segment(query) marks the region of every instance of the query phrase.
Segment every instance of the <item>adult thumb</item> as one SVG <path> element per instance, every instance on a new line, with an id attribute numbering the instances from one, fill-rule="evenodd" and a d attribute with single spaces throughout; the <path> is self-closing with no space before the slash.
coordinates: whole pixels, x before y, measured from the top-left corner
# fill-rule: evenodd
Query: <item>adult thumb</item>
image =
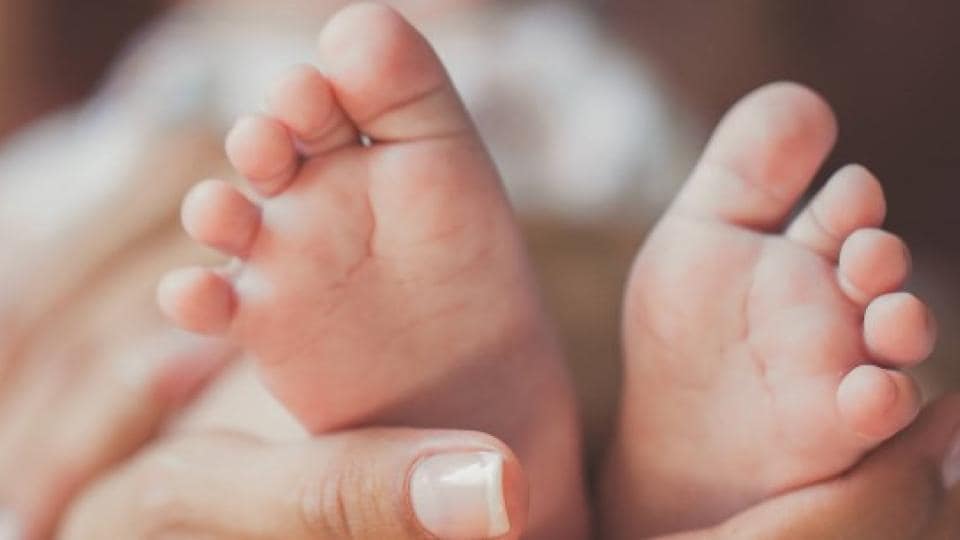
<path id="1" fill-rule="evenodd" d="M 499 441 L 482 433 L 401 429 L 367 429 L 318 437 L 305 443 L 277 445 L 234 434 L 185 434 L 150 448 L 127 464 L 88 489 L 73 506 L 62 529 L 61 539 L 165 537 L 169 535 L 193 537 L 313 539 L 519 539 L 527 513 L 527 487 L 520 465 L 511 451 Z"/>

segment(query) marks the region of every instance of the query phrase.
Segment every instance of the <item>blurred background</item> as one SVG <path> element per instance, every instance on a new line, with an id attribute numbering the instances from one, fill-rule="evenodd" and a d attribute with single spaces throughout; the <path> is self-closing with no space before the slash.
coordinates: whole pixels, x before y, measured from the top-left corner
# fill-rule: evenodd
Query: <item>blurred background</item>
<path id="1" fill-rule="evenodd" d="M 537 262 L 548 302 L 561 326 L 583 401 L 592 454 L 600 451 L 618 393 L 618 313 L 623 283 L 635 250 L 692 165 L 711 127 L 738 97 L 769 80 L 792 79 L 814 87 L 836 108 L 841 128 L 839 143 L 822 175 L 849 161 L 872 168 L 886 187 L 890 202 L 889 226 L 914 246 L 916 275 L 910 287 L 932 303 L 941 321 L 942 344 L 921 375 L 929 396 L 960 385 L 957 327 L 960 323 L 960 264 L 958 186 L 960 131 L 952 123 L 960 117 L 960 74 L 953 54 L 960 49 L 960 4 L 943 0 L 916 3 L 905 0 L 768 1 L 762 0 L 459 1 L 422 0 L 396 2 L 430 37 L 448 66 L 503 172 Z M 132 265 L 148 290 L 171 261 L 170 252 L 188 251 L 176 224 L 176 204 L 185 189 L 202 175 L 222 172 L 225 167 L 219 140 L 236 114 L 256 108 L 270 76 L 309 56 L 315 33 L 340 1 L 149 0 L 0 0 L 0 231 L 1 308 L 16 314 L 20 327 L 48 325 L 83 293 L 114 286 Z M 110 309 L 101 298 L 82 309 Z M 143 324 L 160 324 L 150 315 Z"/>

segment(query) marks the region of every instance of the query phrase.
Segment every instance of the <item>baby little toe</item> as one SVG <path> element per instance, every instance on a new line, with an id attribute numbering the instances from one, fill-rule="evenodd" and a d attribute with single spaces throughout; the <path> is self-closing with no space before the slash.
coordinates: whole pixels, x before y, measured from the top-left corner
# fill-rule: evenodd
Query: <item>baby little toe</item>
<path id="1" fill-rule="evenodd" d="M 839 386 L 837 394 L 837 403 L 840 413 L 852 431 L 874 443 L 892 436 L 910 424 L 918 412 L 921 404 L 920 392 L 912 378 L 901 372 L 872 365 L 861 365 L 849 372 Z"/>
<path id="2" fill-rule="evenodd" d="M 232 320 L 235 302 L 233 288 L 224 277 L 209 269 L 201 268 L 185 268 L 171 272 L 165 276 L 158 287 L 157 300 L 163 312 L 178 325 L 187 330 L 207 334 L 217 334 L 226 330 Z"/>

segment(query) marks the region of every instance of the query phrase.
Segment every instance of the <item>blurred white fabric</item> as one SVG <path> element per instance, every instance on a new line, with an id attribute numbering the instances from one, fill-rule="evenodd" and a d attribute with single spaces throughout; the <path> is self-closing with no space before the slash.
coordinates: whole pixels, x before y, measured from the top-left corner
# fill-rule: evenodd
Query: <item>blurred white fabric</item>
<path id="1" fill-rule="evenodd" d="M 593 222 L 629 218 L 651 221 L 676 188 L 691 159 L 691 132 L 645 67 L 615 42 L 591 16 L 573 2 L 462 2 L 437 12 L 423 7 L 430 2 L 420 1 L 417 9 L 400 2 L 433 42 L 450 71 L 502 171 L 512 199 L 520 212 Z M 80 107 L 51 115 L 13 137 L 0 154 L 0 239 L 12 247 L 46 245 L 49 239 L 69 233 L 71 224 L 90 219 L 110 219 L 104 205 L 117 192 L 128 193 L 141 157 L 174 127 L 205 122 L 212 130 L 225 132 L 236 116 L 259 108 L 269 80 L 295 63 L 311 61 L 316 35 L 333 6 L 295 0 L 272 3 L 268 11 L 261 2 L 209 1 L 183 2 L 139 38 L 118 63 L 96 96 Z"/>

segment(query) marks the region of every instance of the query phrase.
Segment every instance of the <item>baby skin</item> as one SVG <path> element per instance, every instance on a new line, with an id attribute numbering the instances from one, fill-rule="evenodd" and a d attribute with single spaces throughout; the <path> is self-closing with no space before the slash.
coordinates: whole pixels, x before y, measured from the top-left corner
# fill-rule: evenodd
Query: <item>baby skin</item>
<path id="1" fill-rule="evenodd" d="M 912 295 L 899 291 L 911 271 L 908 251 L 901 239 L 880 229 L 886 206 L 880 183 L 860 165 L 842 168 L 791 222 L 789 217 L 834 143 L 837 125 L 829 107 L 813 92 L 793 84 L 779 82 L 757 90 L 737 104 L 721 122 L 694 172 L 639 254 L 626 291 L 624 320 L 625 386 L 617 437 L 604 479 L 606 529 L 611 538 L 636 538 L 712 525 L 766 497 L 829 479 L 847 470 L 872 449 L 910 424 L 919 410 L 920 396 L 912 379 L 900 369 L 921 361 L 930 354 L 936 336 L 929 309 Z"/>
<path id="2" fill-rule="evenodd" d="M 186 198 L 181 215 L 190 236 L 233 257 L 233 263 L 222 269 L 193 268 L 174 271 L 159 285 L 158 300 L 163 310 L 184 329 L 226 336 L 252 353 L 269 388 L 313 433 L 366 425 L 470 429 L 492 434 L 509 444 L 523 463 L 530 487 L 529 538 L 584 538 L 586 529 L 575 404 L 559 350 L 538 298 L 525 251 L 496 171 L 444 69 L 424 38 L 392 9 L 374 4 L 353 4 L 334 16 L 322 31 L 319 44 L 322 72 L 311 66 L 298 66 L 277 81 L 269 96 L 266 114 L 241 119 L 227 137 L 227 153 L 236 170 L 250 182 L 250 195 L 218 179 L 199 183 Z M 477 519 L 476 523 L 450 523 L 429 532 L 440 538 L 515 538 L 517 528 L 500 520 Z M 522 510 L 506 508 L 508 520 L 522 519 Z"/>

